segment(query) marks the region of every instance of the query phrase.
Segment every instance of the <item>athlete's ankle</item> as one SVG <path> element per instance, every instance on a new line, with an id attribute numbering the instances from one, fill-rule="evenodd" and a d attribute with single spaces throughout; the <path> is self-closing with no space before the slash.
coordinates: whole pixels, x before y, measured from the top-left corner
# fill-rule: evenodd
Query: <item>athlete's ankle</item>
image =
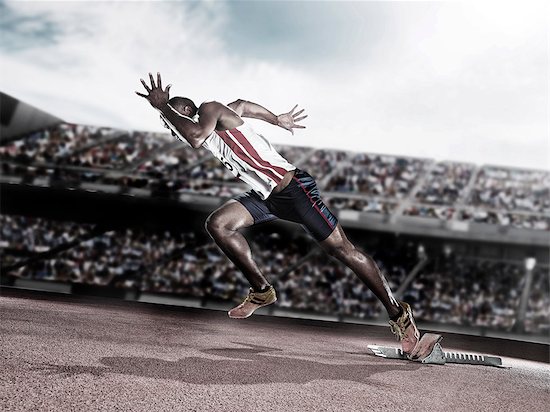
<path id="1" fill-rule="evenodd" d="M 254 292 L 259 293 L 264 293 L 269 290 L 269 288 L 272 286 L 268 284 L 266 285 L 264 285 L 259 289 L 253 287 Z"/>
<path id="2" fill-rule="evenodd" d="M 399 312 L 395 315 L 391 316 L 390 314 L 389 317 L 390 319 L 395 322 L 396 321 L 402 316 L 403 312 L 403 309 L 400 305 L 399 308 Z"/>

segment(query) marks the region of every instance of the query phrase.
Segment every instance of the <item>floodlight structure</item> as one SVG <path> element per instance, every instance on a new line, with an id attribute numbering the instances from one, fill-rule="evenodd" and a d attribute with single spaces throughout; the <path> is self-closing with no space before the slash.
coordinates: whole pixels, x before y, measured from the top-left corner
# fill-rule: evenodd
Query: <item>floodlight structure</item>
<path id="1" fill-rule="evenodd" d="M 532 257 L 527 257 L 524 262 L 525 270 L 525 282 L 520 302 L 519 310 L 517 318 L 516 327 L 516 331 L 523 332 L 525 328 L 525 322 L 527 307 L 532 285 L 533 275 L 533 271 L 536 265 L 536 258 Z"/>
<path id="2" fill-rule="evenodd" d="M 536 258 L 532 257 L 527 257 L 524 262 L 526 270 L 531 271 L 533 270 L 537 263 Z"/>
<path id="3" fill-rule="evenodd" d="M 398 298 L 402 298 L 409 285 L 411 284 L 416 277 L 427 264 L 429 260 L 429 258 L 426 252 L 424 245 L 420 243 L 417 249 L 417 255 L 418 261 L 414 267 L 407 275 L 396 292 L 393 294 Z"/>

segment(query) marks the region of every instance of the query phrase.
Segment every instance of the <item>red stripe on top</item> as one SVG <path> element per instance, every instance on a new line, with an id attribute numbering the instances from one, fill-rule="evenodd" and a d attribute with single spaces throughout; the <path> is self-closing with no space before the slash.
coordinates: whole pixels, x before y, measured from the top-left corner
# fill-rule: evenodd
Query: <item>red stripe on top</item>
<path id="1" fill-rule="evenodd" d="M 324 219 L 328 225 L 331 229 L 334 229 L 334 226 L 322 212 L 317 205 L 313 200 L 305 188 L 299 180 L 295 177 L 292 178 L 297 182 L 308 197 L 312 204 L 319 213 Z"/>
<path id="2" fill-rule="evenodd" d="M 261 167 L 255 164 L 251 159 L 231 138 L 225 131 L 216 131 L 216 132 L 235 154 L 242 160 L 254 169 L 257 170 L 276 182 L 278 184 L 282 179 L 277 176 L 271 171 L 267 169 Z"/>
<path id="3" fill-rule="evenodd" d="M 288 172 L 288 171 L 281 167 L 273 165 L 269 162 L 261 158 L 255 149 L 249 141 L 243 134 L 243 133 L 236 128 L 229 130 L 229 131 L 237 140 L 248 152 L 255 160 L 263 166 L 271 168 L 283 176 Z"/>

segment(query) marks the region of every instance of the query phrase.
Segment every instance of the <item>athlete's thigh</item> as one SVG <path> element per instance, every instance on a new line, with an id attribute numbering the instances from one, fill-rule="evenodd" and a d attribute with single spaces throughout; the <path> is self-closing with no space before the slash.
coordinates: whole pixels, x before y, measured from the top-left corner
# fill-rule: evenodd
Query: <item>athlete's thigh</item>
<path id="1" fill-rule="evenodd" d="M 245 193 L 236 196 L 233 200 L 240 204 L 240 206 L 246 210 L 251 219 L 246 220 L 250 226 L 274 220 L 278 218 L 269 208 L 266 201 L 261 198 L 258 194 L 251 190 Z"/>
<path id="2" fill-rule="evenodd" d="M 338 219 L 336 217 L 325 204 L 321 198 L 315 180 L 306 171 L 298 170 L 293 179 L 285 189 L 273 197 L 269 201 L 269 205 L 272 211 L 280 218 L 298 223 L 319 242 L 328 238 L 335 229 L 338 223 Z"/>
<path id="3" fill-rule="evenodd" d="M 236 230 L 254 225 L 254 219 L 249 211 L 239 202 L 234 199 L 231 199 L 211 213 L 207 220 L 207 224 L 218 225 L 234 230 Z"/>

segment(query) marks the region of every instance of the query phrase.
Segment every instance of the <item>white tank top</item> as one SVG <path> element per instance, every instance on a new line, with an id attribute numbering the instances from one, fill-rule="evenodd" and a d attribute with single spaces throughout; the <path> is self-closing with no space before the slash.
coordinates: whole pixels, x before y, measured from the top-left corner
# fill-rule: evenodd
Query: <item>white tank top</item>
<path id="1" fill-rule="evenodd" d="M 256 133 L 246 122 L 240 126 L 226 131 L 213 131 L 205 140 L 202 146 L 213 154 L 232 174 L 246 183 L 265 201 L 287 172 L 297 168 L 283 158 L 263 136 Z M 188 143 L 185 139 L 161 113 L 161 118 L 164 124 L 171 130 L 173 135 L 182 141 Z M 198 114 L 192 119 L 198 122 Z"/>
<path id="2" fill-rule="evenodd" d="M 246 183 L 265 200 L 282 179 L 287 172 L 297 168 L 283 158 L 263 136 L 256 133 L 248 124 L 244 123 L 240 126 L 226 131 L 215 131 L 203 142 L 203 147 L 210 151 L 222 164 L 230 170 L 232 174 Z"/>

